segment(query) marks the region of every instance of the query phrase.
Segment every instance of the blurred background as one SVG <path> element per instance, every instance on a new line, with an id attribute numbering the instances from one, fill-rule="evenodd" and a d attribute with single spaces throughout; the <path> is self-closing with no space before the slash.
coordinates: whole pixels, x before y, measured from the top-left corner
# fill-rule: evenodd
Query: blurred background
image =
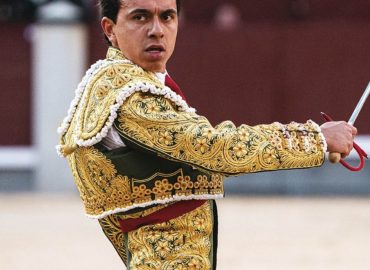
<path id="1" fill-rule="evenodd" d="M 179 35 L 176 49 L 167 69 L 185 93 L 190 104 L 214 124 L 226 120 L 253 125 L 277 121 L 285 123 L 292 121 L 303 122 L 310 118 L 321 124 L 320 112 L 324 111 L 337 120 L 348 120 L 370 78 L 370 0 L 201 0 L 183 0 Z M 56 214 L 54 228 L 60 228 L 59 233 L 65 233 L 66 228 L 57 219 L 67 220 L 73 210 L 80 217 L 83 211 L 66 161 L 57 157 L 54 146 L 58 143 L 57 127 L 66 115 L 76 87 L 87 68 L 96 61 L 105 57 L 107 47 L 100 29 L 97 0 L 0 0 L 0 81 L 2 85 L 0 93 L 0 121 L 3 125 L 0 136 L 0 208 L 3 212 L 0 225 L 0 244 L 14 241 L 13 233 L 21 229 L 18 218 L 29 215 L 27 220 L 37 228 L 45 212 Z M 308 207 L 314 213 L 321 213 L 324 220 L 337 211 L 330 208 L 335 206 L 348 212 L 338 212 L 338 220 L 362 218 L 361 237 L 342 242 L 342 246 L 369 248 L 370 232 L 366 229 L 370 222 L 368 211 L 370 203 L 370 165 L 368 161 L 365 168 L 361 173 L 351 173 L 339 165 L 326 164 L 317 169 L 251 174 L 226 181 L 226 192 L 231 201 L 220 202 L 222 211 L 230 213 L 236 204 L 252 207 L 250 211 L 273 213 L 278 206 L 282 213 L 293 213 L 291 221 L 301 214 L 290 207 Z M 370 101 L 368 101 L 356 122 L 360 134 L 356 141 L 370 154 Z M 323 256 L 308 252 L 302 254 L 302 262 L 311 257 L 315 263 L 310 268 L 296 267 L 292 269 L 332 269 L 349 269 L 348 267 L 332 266 L 314 259 Z M 0 265 L 12 261 L 11 251 L 20 248 L 15 244 L 7 248 L 10 258 L 0 254 Z M 279 263 L 271 260 L 271 266 L 262 262 L 252 269 L 266 269 Z M 303 239 L 289 236 L 289 224 L 282 223 L 286 236 L 281 239 Z M 360 251 L 351 260 L 368 264 Z M 333 257 L 323 257 L 334 263 L 343 253 L 334 253 Z M 4 269 L 27 269 L 10 263 Z M 349 157 L 350 163 L 357 164 L 358 158 L 354 154 Z M 261 253 L 253 253 L 258 259 L 267 248 L 261 244 Z M 357 205 L 358 216 L 346 205 Z M 301 217 L 305 224 L 316 223 L 316 216 L 308 221 Z M 323 233 L 340 233 L 329 226 Z M 275 228 L 268 228 L 269 233 L 282 232 Z M 39 214 L 37 219 L 31 214 L 34 210 Z M 257 233 L 261 226 L 257 225 L 252 231 Z M 275 222 L 272 215 L 270 220 L 265 222 L 269 224 Z M 45 242 L 38 243 L 37 247 L 45 247 Z M 30 269 L 43 269 L 37 264 Z M 279 254 L 278 247 L 270 254 Z M 359 264 L 356 269 L 368 269 Z M 231 269 L 246 269 L 237 267 L 238 263 Z M 27 251 L 34 250 L 32 244 Z M 325 212 L 315 212 L 325 208 Z M 62 205 L 67 205 L 68 212 Z"/>

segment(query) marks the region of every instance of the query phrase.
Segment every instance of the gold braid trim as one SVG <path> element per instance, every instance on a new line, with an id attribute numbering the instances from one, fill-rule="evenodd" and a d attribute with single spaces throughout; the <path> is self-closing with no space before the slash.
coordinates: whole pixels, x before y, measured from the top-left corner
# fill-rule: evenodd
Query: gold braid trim
<path id="1" fill-rule="evenodd" d="M 320 166 L 324 160 L 325 142 L 317 125 L 311 121 L 304 124 L 292 123 L 285 125 L 278 123 L 254 126 L 243 125 L 237 127 L 229 120 L 213 128 L 207 119 L 192 112 L 181 112 L 177 110 L 175 105 L 165 97 L 148 93 L 135 93 L 129 97 L 121 107 L 115 125 L 120 134 L 127 139 L 167 158 L 187 163 L 205 170 L 231 175 L 252 172 L 297 168 L 303 168 Z"/>

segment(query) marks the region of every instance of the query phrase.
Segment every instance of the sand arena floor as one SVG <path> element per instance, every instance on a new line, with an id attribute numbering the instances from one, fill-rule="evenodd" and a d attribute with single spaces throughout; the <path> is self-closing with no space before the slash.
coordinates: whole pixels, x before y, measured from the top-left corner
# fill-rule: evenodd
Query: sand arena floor
<path id="1" fill-rule="evenodd" d="M 220 219 L 219 240 L 219 270 L 243 270 L 248 269 L 257 270 L 288 269 L 301 270 L 346 270 L 350 269 L 363 270 L 370 270 L 370 198 L 282 198 L 278 197 L 239 198 L 232 197 L 218 201 Z M 82 206 L 78 198 L 73 196 L 68 197 L 59 195 L 0 195 L 0 270 L 7 270 L 112 270 L 125 269 L 116 253 L 101 231 L 97 223 L 84 217 Z"/>

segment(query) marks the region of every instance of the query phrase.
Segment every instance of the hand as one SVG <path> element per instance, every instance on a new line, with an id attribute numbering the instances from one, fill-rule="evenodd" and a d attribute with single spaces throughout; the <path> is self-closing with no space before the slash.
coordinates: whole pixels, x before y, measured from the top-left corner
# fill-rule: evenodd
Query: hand
<path id="1" fill-rule="evenodd" d="M 349 154 L 353 148 L 353 144 L 354 138 L 357 133 L 357 129 L 354 127 L 343 121 L 330 121 L 332 122 L 327 122 L 321 125 L 321 129 L 324 136 L 326 140 L 328 147 L 328 152 L 335 153 L 340 153 L 343 158 L 349 155 Z"/>

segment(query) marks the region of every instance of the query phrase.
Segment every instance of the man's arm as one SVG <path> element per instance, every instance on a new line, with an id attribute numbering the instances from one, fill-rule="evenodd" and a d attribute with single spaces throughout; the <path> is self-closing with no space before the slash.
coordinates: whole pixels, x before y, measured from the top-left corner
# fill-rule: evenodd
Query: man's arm
<path id="1" fill-rule="evenodd" d="M 228 175 L 232 175 L 253 172 L 297 168 L 305 168 L 319 166 L 324 162 L 325 141 L 319 127 L 311 121 L 304 124 L 293 123 L 286 125 L 278 123 L 254 126 L 242 125 L 237 127 L 228 120 L 213 128 L 207 119 L 194 113 L 179 112 L 174 104 L 164 97 L 142 93 L 135 93 L 127 99 L 120 109 L 115 127 L 123 138 L 134 143 L 143 149 L 153 152 L 163 157 L 185 163 L 203 169 Z"/>

